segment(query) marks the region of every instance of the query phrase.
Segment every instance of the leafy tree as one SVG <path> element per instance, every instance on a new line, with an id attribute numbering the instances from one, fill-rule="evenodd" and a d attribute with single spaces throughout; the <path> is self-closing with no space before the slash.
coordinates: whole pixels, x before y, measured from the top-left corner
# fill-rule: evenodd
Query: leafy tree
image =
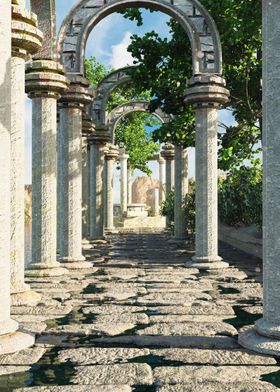
<path id="1" fill-rule="evenodd" d="M 134 112 L 124 117 L 118 123 L 115 132 L 115 143 L 124 148 L 129 155 L 129 160 L 128 162 L 132 171 L 138 169 L 149 175 L 152 174 L 147 163 L 159 150 L 159 145 L 152 140 L 151 135 L 147 134 L 146 127 L 154 127 L 159 125 L 159 121 L 153 116 L 143 113 Z M 135 100 L 150 100 L 151 96 L 149 92 L 138 88 L 132 84 L 129 85 L 121 86 L 114 90 L 111 95 L 107 104 L 106 110 L 109 112 L 119 105 Z M 93 86 L 97 86 L 103 78 L 107 76 L 114 69 L 108 68 L 97 62 L 96 58 L 92 57 L 85 60 L 85 69 L 87 78 Z"/>
<path id="2" fill-rule="evenodd" d="M 232 111 L 237 124 L 229 127 L 223 123 L 219 137 L 220 144 L 219 155 L 219 165 L 221 169 L 225 170 L 242 165 L 245 158 L 254 161 L 256 153 L 260 151 L 262 115 L 261 106 L 262 89 L 261 82 L 262 53 L 261 48 L 261 0 L 200 0 L 213 17 L 220 33 L 223 50 L 224 64 L 223 72 L 231 94 L 231 101 L 227 108 Z M 190 146 L 193 142 L 193 121 L 190 109 L 184 107 L 183 99 L 186 82 L 192 75 L 191 50 L 189 41 L 184 30 L 175 20 L 171 19 L 168 23 L 171 35 L 171 40 L 163 39 L 153 30 L 142 37 L 133 34 L 129 50 L 135 58 L 135 64 L 139 64 L 131 73 L 135 85 L 150 90 L 153 97 L 151 101 L 151 111 L 156 107 L 160 107 L 165 111 L 177 117 L 168 127 L 163 127 L 155 133 L 155 138 L 164 141 L 168 136 L 177 141 L 178 131 L 178 122 L 185 125 L 179 129 L 183 145 L 187 139 Z M 130 19 L 142 23 L 140 10 L 127 9 L 124 16 Z"/>

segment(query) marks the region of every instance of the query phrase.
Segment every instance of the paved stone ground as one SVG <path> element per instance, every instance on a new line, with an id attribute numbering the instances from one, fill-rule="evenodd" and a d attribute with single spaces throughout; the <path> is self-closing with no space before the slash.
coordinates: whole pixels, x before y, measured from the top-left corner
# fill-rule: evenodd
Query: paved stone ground
<path id="1" fill-rule="evenodd" d="M 222 244 L 221 253 L 225 260 L 230 262 L 231 268 L 217 272 L 201 273 L 195 269 L 185 269 L 184 264 L 192 255 L 191 249 L 170 244 L 165 234 L 127 234 L 108 236 L 108 244 L 96 243 L 85 251 L 86 257 L 94 263 L 91 269 L 75 271 L 64 277 L 47 279 L 30 279 L 31 287 L 42 294 L 42 302 L 36 307 L 12 308 L 13 317 L 18 320 L 23 328 L 36 334 L 36 346 L 23 352 L 0 357 L 0 392 L 9 391 L 106 392 L 151 391 L 168 392 L 245 392 L 276 391 L 280 385 L 280 371 L 276 358 L 256 355 L 238 347 L 237 334 L 249 327 L 262 312 L 261 266 L 258 260 Z"/>

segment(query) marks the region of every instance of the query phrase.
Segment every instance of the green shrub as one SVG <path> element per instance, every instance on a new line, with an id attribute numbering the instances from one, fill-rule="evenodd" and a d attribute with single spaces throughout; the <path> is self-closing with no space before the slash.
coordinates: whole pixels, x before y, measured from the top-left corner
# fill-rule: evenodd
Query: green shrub
<path id="1" fill-rule="evenodd" d="M 224 179 L 219 179 L 219 217 L 221 222 L 233 226 L 248 226 L 253 224 L 260 228 L 262 227 L 262 169 L 258 167 L 247 167 L 243 166 L 238 170 L 236 170 L 231 173 Z"/>

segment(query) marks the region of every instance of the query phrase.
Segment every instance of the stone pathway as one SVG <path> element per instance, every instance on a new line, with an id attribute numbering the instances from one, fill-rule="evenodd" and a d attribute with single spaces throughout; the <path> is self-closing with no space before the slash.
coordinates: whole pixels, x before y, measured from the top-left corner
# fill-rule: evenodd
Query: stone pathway
<path id="1" fill-rule="evenodd" d="M 36 307 L 24 306 L 12 309 L 13 317 L 20 322 L 23 329 L 37 333 L 36 346 L 20 353 L 0 357 L 0 392 L 16 391 L 93 392 L 153 392 L 243 392 L 276 391 L 280 385 L 280 369 L 275 358 L 256 355 L 241 348 L 237 342 L 237 332 L 246 330 L 262 312 L 262 296 L 260 263 L 255 259 L 224 245 L 221 246 L 221 254 L 232 265 L 229 269 L 209 273 L 185 268 L 184 263 L 193 255 L 191 250 L 168 243 L 168 239 L 162 234 L 127 234 L 108 236 L 108 243 L 99 242 L 87 247 L 85 254 L 93 263 L 92 269 L 72 271 L 68 276 L 48 279 L 30 279 L 31 287 L 42 294 L 42 302 Z"/>

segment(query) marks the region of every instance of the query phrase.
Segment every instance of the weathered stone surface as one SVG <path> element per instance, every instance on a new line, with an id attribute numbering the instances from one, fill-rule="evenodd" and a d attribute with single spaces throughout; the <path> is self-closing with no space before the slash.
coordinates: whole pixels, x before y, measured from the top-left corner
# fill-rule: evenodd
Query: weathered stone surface
<path id="1" fill-rule="evenodd" d="M 253 381 L 247 382 L 243 382 L 233 383 L 229 382 L 225 383 L 217 382 L 204 382 L 203 383 L 199 382 L 190 382 L 186 384 L 170 385 L 163 386 L 158 388 L 157 392 L 211 392 L 272 392 L 276 392 L 280 389 L 271 384 L 264 382 Z"/>
<path id="2" fill-rule="evenodd" d="M 167 384 L 184 384 L 190 381 L 196 380 L 199 382 L 205 382 L 203 381 L 212 382 L 224 383 L 229 380 L 233 383 L 237 383 L 247 381 L 259 381 L 262 375 L 279 371 L 278 366 L 233 366 L 220 366 L 216 367 L 212 366 L 191 366 L 169 367 L 159 367 L 154 370 L 154 378 L 156 383 L 160 385 Z"/>
<path id="3" fill-rule="evenodd" d="M 149 317 L 150 323 L 154 324 L 161 323 L 195 323 L 193 324 L 200 323 L 214 323 L 221 322 L 226 319 L 230 316 L 210 315 L 191 315 L 187 314 L 183 315 L 173 314 L 170 315 L 168 314 L 164 315 L 157 315 L 151 316 Z"/>
<path id="4" fill-rule="evenodd" d="M 192 365 L 194 363 L 204 365 L 272 365 L 276 365 L 277 363 L 275 359 L 271 357 L 265 356 L 257 355 L 244 349 L 224 350 L 213 350 L 193 349 L 185 349 L 172 348 L 168 349 L 163 349 L 151 350 L 151 354 L 158 356 L 163 356 L 164 360 L 171 361 L 177 361 Z"/>
<path id="5" fill-rule="evenodd" d="M 0 366 L 1 364 L 0 370 L 2 366 L 3 365 L 20 365 L 22 366 L 27 365 L 31 365 L 37 362 L 43 356 L 46 351 L 47 350 L 41 347 L 32 347 L 34 348 L 29 348 L 15 353 L 13 354 L 4 355 L 0 356 Z"/>
<path id="6" fill-rule="evenodd" d="M 229 336 L 233 336 L 237 334 L 237 331 L 232 325 L 221 322 L 186 322 L 181 323 L 160 323 L 153 325 L 141 330 L 137 331 L 137 334 L 142 335 L 160 335 L 169 336 L 177 335 L 200 336 L 213 336 L 218 335 Z"/>
<path id="7" fill-rule="evenodd" d="M 72 310 L 72 306 L 59 304 L 60 305 L 52 306 L 46 306 L 42 305 L 42 306 L 38 305 L 37 307 L 23 307 L 25 306 L 19 307 L 12 307 L 11 309 L 11 313 L 17 315 L 24 315 L 28 314 L 33 315 L 47 315 L 45 314 L 54 315 L 64 315 L 70 313 Z"/>
<path id="8" fill-rule="evenodd" d="M 30 368 L 32 366 L 7 366 L 5 365 L 0 367 L 0 376 L 9 375 L 17 373 L 27 372 Z"/>
<path id="9" fill-rule="evenodd" d="M 146 295 L 137 299 L 137 305 L 148 305 L 152 306 L 161 305 L 186 305 L 187 304 L 192 305 L 193 302 L 197 300 L 202 300 L 209 301 L 213 298 L 209 294 L 197 292 L 193 292 L 189 294 L 185 293 L 179 296 L 177 293 L 164 293 L 158 292 L 160 293 L 155 293 Z"/>
<path id="10" fill-rule="evenodd" d="M 91 306 L 83 308 L 82 310 L 84 314 L 97 314 L 110 315 L 114 315 L 114 314 L 118 315 L 129 313 L 143 312 L 143 311 L 147 310 L 147 307 L 141 306 L 143 307 L 137 306 L 131 306 L 111 305 L 102 305 L 98 306 Z"/>
<path id="11" fill-rule="evenodd" d="M 48 333 L 52 334 L 65 335 L 82 335 L 80 336 L 88 335 L 92 335 L 90 334 L 96 335 L 105 334 L 103 335 L 113 336 L 121 334 L 128 330 L 133 329 L 135 325 L 131 323 L 117 323 L 119 324 L 109 322 L 101 323 L 97 323 L 91 324 L 76 324 L 64 325 L 49 329 Z"/>
<path id="12" fill-rule="evenodd" d="M 103 365 L 80 367 L 76 368 L 76 375 L 71 378 L 71 380 L 74 384 L 89 385 L 101 385 L 109 382 L 115 385 L 152 385 L 153 379 L 151 368 L 146 364 L 132 364 Z"/>
<path id="13" fill-rule="evenodd" d="M 203 302 L 201 301 L 200 303 L 196 302 L 191 305 L 193 306 L 161 306 L 156 308 L 156 311 L 160 314 L 170 314 L 170 315 L 174 314 L 183 315 L 200 315 L 198 314 L 205 315 L 233 315 L 235 314 L 233 309 L 230 305 L 224 304 L 226 305 L 216 305 L 215 303 Z"/>
<path id="14" fill-rule="evenodd" d="M 17 391 L 22 392 L 89 392 L 89 387 L 87 386 L 81 385 L 77 386 L 71 385 L 67 385 L 69 386 L 45 386 L 35 387 L 29 388 L 17 389 Z M 90 390 L 90 392 L 131 392 L 131 387 L 127 385 L 105 385 L 95 386 L 91 385 Z"/>
<path id="15" fill-rule="evenodd" d="M 80 365 L 93 365 L 121 363 L 126 362 L 131 359 L 138 357 L 145 356 L 149 355 L 150 351 L 148 349 L 120 348 L 103 348 L 94 347 L 90 348 L 82 348 L 72 349 L 60 351 L 59 356 L 59 361 L 63 363 L 69 361 L 77 363 Z"/>

